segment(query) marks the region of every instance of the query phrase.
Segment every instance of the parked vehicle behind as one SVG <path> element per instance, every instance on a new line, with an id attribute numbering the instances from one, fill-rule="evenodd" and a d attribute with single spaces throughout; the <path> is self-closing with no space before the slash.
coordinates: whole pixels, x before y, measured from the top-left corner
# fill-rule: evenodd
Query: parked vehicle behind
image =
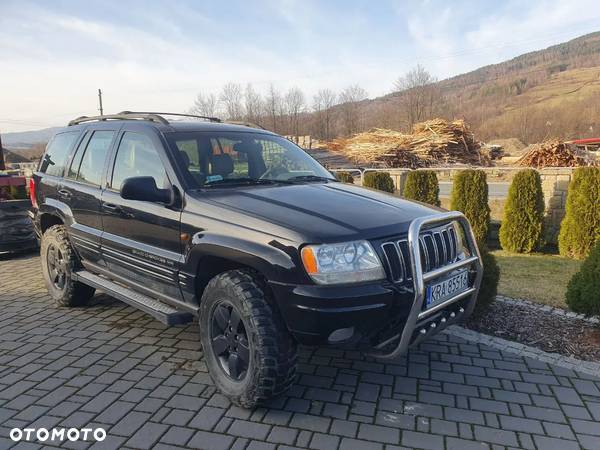
<path id="1" fill-rule="evenodd" d="M 468 222 L 462 214 L 411 202 L 390 195 L 338 182 L 326 169 L 293 143 L 273 133 L 255 127 L 222 123 L 216 119 L 194 116 L 184 121 L 168 119 L 176 114 L 123 112 L 117 115 L 75 119 L 52 139 L 31 184 L 36 229 L 41 237 L 41 264 L 50 295 L 62 306 L 83 305 L 98 288 L 172 326 L 197 321 L 206 364 L 217 388 L 238 405 L 251 407 L 285 391 L 295 380 L 298 344 L 339 346 L 359 349 L 380 358 L 393 358 L 450 324 L 463 321 L 473 310 L 482 274 L 479 254 Z"/>

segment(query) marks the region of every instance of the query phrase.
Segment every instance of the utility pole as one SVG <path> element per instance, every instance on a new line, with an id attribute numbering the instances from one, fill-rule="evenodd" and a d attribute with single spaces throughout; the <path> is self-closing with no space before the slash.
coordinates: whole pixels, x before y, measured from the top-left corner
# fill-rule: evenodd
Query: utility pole
<path id="1" fill-rule="evenodd" d="M 102 116 L 103 114 L 102 94 L 102 93 L 101 89 L 98 89 L 99 108 L 100 115 Z"/>
<path id="2" fill-rule="evenodd" d="M 5 170 L 6 168 L 4 158 L 3 150 L 2 146 L 1 135 L 0 137 L 0 170 Z"/>

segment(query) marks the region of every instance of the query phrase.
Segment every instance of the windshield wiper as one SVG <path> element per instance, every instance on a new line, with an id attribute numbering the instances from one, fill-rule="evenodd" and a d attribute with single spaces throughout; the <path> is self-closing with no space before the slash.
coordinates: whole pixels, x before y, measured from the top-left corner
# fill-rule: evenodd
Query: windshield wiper
<path id="1" fill-rule="evenodd" d="M 222 185 L 227 184 L 225 185 L 248 184 L 273 184 L 277 182 L 274 180 L 264 179 L 260 179 L 248 177 L 241 177 L 239 178 L 227 178 L 213 181 L 205 183 L 203 187 L 207 187 L 215 185 Z"/>
<path id="2" fill-rule="evenodd" d="M 328 182 L 333 181 L 337 181 L 336 179 L 332 178 L 324 177 L 313 175 L 298 175 L 300 176 L 295 176 L 288 179 L 287 181 L 323 181 Z"/>

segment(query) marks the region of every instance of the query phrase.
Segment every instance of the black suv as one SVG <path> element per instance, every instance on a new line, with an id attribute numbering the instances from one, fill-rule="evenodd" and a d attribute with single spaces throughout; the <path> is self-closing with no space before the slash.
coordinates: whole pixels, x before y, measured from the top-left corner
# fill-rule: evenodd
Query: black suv
<path id="1" fill-rule="evenodd" d="M 288 389 L 295 377 L 298 343 L 356 348 L 378 358 L 394 358 L 444 327 L 464 320 L 473 310 L 482 274 L 481 260 L 469 224 L 462 214 L 411 202 L 394 196 L 340 182 L 295 144 L 273 133 L 247 125 L 226 123 L 211 118 L 165 119 L 177 114 L 124 112 L 116 115 L 78 118 L 54 135 L 30 184 L 36 230 L 40 236 L 43 273 L 51 296 L 62 306 L 82 305 L 98 288 L 172 326 L 198 320 L 205 361 L 216 386 L 235 403 L 248 408 Z"/>

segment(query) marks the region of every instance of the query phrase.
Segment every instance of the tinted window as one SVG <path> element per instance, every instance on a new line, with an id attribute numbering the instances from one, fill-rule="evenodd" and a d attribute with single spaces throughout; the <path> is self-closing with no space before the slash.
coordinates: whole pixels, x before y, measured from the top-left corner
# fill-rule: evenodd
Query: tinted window
<path id="1" fill-rule="evenodd" d="M 71 164 L 67 173 L 67 178 L 76 179 L 79 171 L 79 169 L 83 155 L 85 152 L 85 138 L 80 144 L 76 151 L 74 156 L 73 156 Z"/>
<path id="2" fill-rule="evenodd" d="M 115 133 L 112 131 L 95 131 L 87 145 L 78 172 L 77 180 L 98 186 L 100 186 L 101 178 L 106 158 L 110 144 Z M 74 162 L 77 158 L 77 155 Z"/>
<path id="3" fill-rule="evenodd" d="M 63 175 L 67 158 L 73 145 L 80 133 L 79 131 L 75 131 L 71 132 L 56 134 L 49 144 L 45 155 L 42 160 L 40 167 L 40 171 L 50 175 L 59 176 Z"/>
<path id="4" fill-rule="evenodd" d="M 126 178 L 142 176 L 150 176 L 154 178 L 158 188 L 163 188 L 168 187 L 168 181 L 163 164 L 155 147 L 150 138 L 144 135 L 130 132 L 125 132 L 119 145 L 115 161 L 111 185 L 113 189 L 120 190 L 121 185 Z"/>

